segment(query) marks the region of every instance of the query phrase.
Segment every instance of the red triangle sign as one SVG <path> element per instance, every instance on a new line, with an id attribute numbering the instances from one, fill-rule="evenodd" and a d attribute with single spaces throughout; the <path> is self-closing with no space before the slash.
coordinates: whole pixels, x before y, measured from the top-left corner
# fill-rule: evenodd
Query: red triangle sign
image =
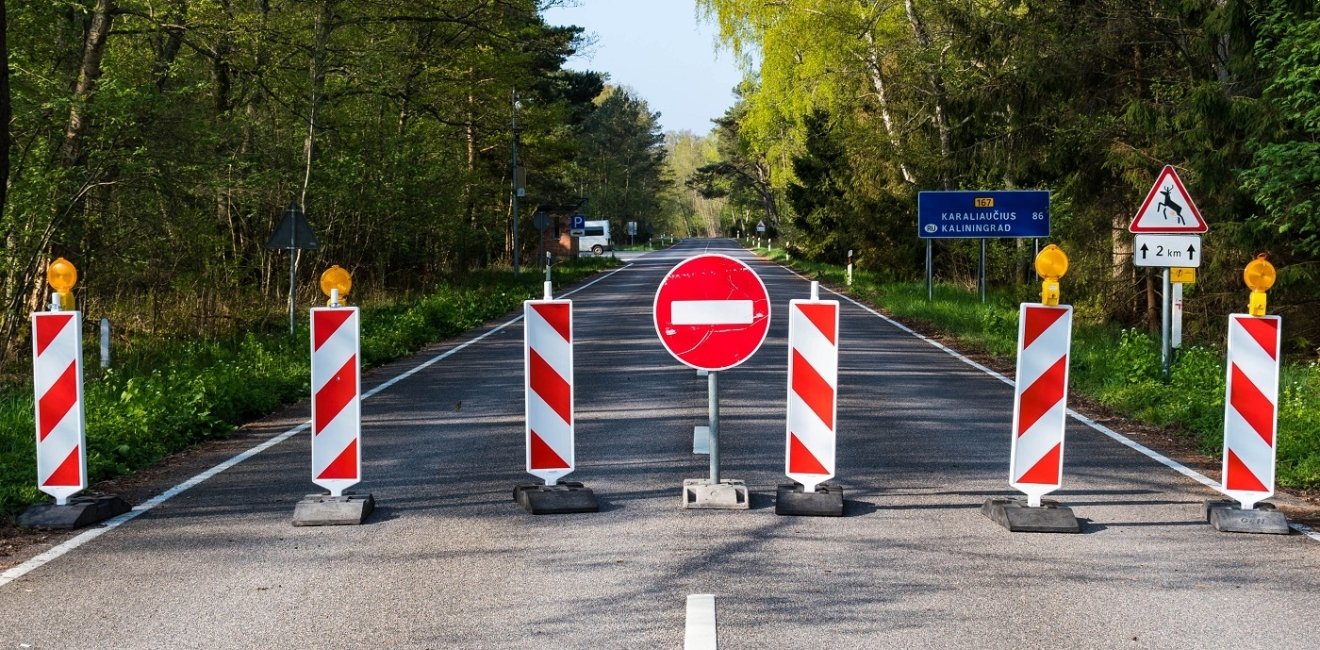
<path id="1" fill-rule="evenodd" d="M 1128 229 L 1133 233 L 1205 233 L 1209 228 L 1176 172 L 1172 166 L 1165 166 L 1144 201 L 1141 208 L 1134 217 Z"/>

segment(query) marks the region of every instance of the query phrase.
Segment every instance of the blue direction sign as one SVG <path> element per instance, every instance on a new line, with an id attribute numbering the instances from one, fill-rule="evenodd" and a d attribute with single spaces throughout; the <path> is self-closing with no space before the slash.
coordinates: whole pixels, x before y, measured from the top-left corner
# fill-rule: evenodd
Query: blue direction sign
<path id="1" fill-rule="evenodd" d="M 1050 193 L 1046 190 L 1028 190 L 1002 191 L 923 191 L 918 194 L 918 233 L 920 238 L 1044 238 L 1050 235 Z"/>

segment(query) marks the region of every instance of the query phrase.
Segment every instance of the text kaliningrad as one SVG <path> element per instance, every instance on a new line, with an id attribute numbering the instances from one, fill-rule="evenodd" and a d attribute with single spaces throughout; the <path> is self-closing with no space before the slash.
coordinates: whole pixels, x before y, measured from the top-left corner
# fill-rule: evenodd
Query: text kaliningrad
<path id="1" fill-rule="evenodd" d="M 972 212 L 942 212 L 940 218 L 941 222 L 939 232 L 944 233 L 986 234 L 1014 232 L 1012 222 L 1017 221 L 1017 212 L 1011 212 L 996 210 Z"/>

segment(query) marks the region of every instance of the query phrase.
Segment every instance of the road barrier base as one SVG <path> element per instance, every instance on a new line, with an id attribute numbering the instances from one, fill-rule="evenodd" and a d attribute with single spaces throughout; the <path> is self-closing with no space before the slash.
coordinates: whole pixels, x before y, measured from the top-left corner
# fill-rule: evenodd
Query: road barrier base
<path id="1" fill-rule="evenodd" d="M 1238 501 L 1228 500 L 1207 500 L 1203 506 L 1203 513 L 1206 519 L 1217 531 L 1226 532 L 1287 535 L 1291 533 L 1286 516 L 1269 503 L 1258 503 L 1254 509 L 1241 509 Z"/>
<path id="2" fill-rule="evenodd" d="M 66 505 L 45 504 L 32 506 L 19 516 L 18 525 L 25 528 L 74 529 L 85 527 L 128 512 L 132 507 L 116 495 L 81 495 L 72 497 Z"/>
<path id="3" fill-rule="evenodd" d="M 336 497 L 328 494 L 320 494 L 308 495 L 296 505 L 292 525 L 297 526 L 356 525 L 362 524 L 374 509 L 375 504 L 373 495 L 347 492 L 341 496 Z"/>
<path id="4" fill-rule="evenodd" d="M 748 491 L 744 481 L 735 479 L 722 479 L 719 484 L 714 484 L 708 479 L 685 479 L 683 485 L 683 508 L 688 509 L 749 509 Z"/>
<path id="5" fill-rule="evenodd" d="M 709 455 L 709 426 L 694 426 L 693 443 L 693 454 L 700 454 Z"/>
<path id="6" fill-rule="evenodd" d="M 1025 498 L 994 497 L 986 500 L 981 507 L 981 513 L 1012 532 L 1080 533 L 1080 525 L 1071 509 L 1051 500 L 1043 500 L 1040 507 L 1029 507 Z"/>
<path id="7" fill-rule="evenodd" d="M 593 491 L 579 482 L 561 482 L 554 485 L 537 484 L 517 486 L 514 490 L 514 500 L 530 513 L 535 515 L 548 514 L 566 514 L 598 512 L 599 506 Z"/>
<path id="8" fill-rule="evenodd" d="M 804 486 L 799 482 L 778 485 L 775 513 L 784 516 L 825 516 L 842 517 L 844 512 L 843 487 L 838 485 L 828 484 L 817 485 L 813 492 L 804 492 Z"/>

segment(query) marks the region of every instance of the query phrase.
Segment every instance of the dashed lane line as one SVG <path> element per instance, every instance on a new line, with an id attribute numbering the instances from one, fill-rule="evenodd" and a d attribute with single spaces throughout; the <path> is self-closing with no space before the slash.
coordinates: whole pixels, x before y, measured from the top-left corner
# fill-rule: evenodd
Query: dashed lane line
<path id="1" fill-rule="evenodd" d="M 717 627 L 715 605 L 715 596 L 711 594 L 692 594 L 687 597 L 686 606 L 686 618 L 684 642 L 684 650 L 717 650 Z"/>

